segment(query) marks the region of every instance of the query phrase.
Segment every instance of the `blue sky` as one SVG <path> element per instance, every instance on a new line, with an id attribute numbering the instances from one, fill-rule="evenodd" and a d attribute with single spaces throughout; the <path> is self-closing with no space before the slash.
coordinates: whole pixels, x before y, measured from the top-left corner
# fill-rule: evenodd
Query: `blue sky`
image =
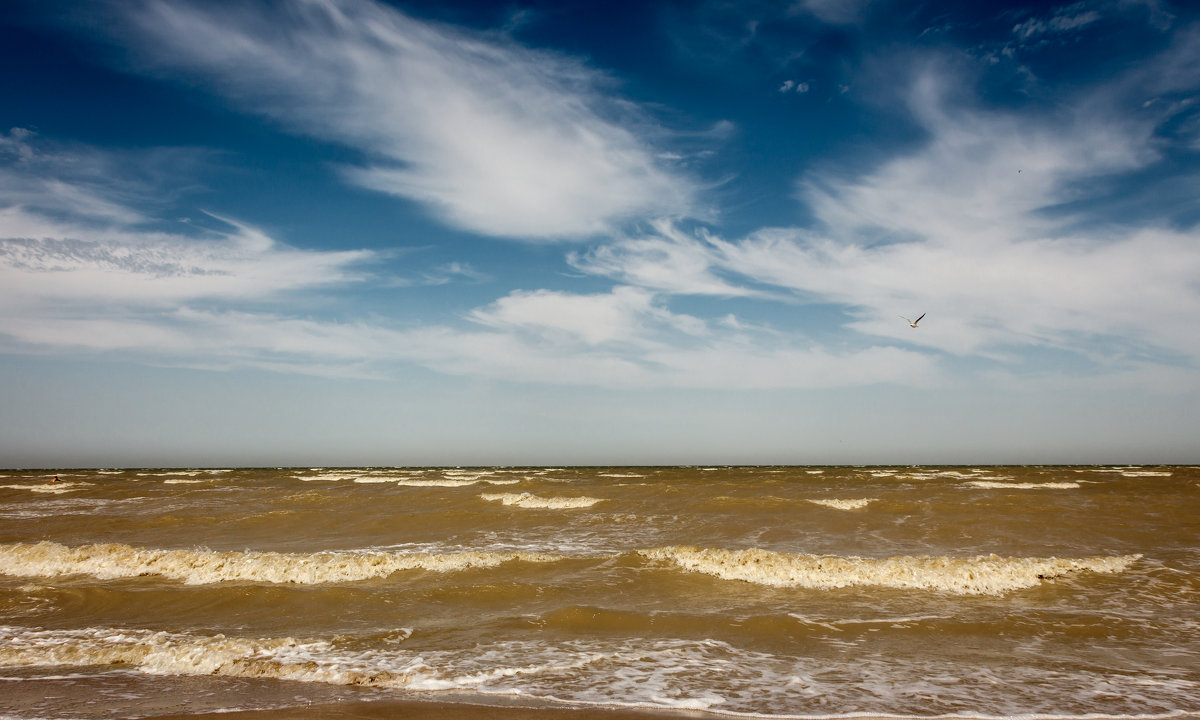
<path id="1" fill-rule="evenodd" d="M 114 0 L 4 3 L 0 26 L 0 466 L 221 465 L 1200 462 L 1200 13 L 1183 3 L 1130 0 L 1057 4 L 800 0 L 793 2 L 474 2 Z M 928 314 L 916 330 L 899 318 Z"/>

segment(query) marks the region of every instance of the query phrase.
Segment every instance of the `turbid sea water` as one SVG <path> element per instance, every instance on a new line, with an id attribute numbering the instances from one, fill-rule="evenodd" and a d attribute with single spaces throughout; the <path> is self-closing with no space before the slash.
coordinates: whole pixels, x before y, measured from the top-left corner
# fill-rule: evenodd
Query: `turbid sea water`
<path id="1" fill-rule="evenodd" d="M 80 470 L 0 472 L 0 718 L 102 718 L 409 698 L 648 708 L 778 718 L 888 716 L 1155 718 L 1200 712 L 1200 468 L 1192 467 L 768 467 Z"/>

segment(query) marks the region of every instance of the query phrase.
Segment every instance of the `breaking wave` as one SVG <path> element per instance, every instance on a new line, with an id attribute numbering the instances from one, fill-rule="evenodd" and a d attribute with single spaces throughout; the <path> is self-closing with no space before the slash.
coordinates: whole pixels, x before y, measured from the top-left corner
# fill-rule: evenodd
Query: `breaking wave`
<path id="1" fill-rule="evenodd" d="M 1075 489 L 1080 487 L 1080 483 L 1076 482 L 1047 482 L 1043 483 L 1023 482 L 1006 482 L 979 480 L 974 480 L 964 484 L 974 487 L 988 489 Z"/>
<path id="2" fill-rule="evenodd" d="M 40 493 L 60 494 L 80 490 L 89 483 L 60 482 L 58 483 L 0 485 L 0 488 L 8 489 L 23 490 Z"/>
<path id="3" fill-rule="evenodd" d="M 514 506 L 529 509 L 564 509 L 587 508 L 603 501 L 603 498 L 584 497 L 563 497 L 549 498 L 536 496 L 529 493 L 499 493 L 497 494 L 481 494 L 481 498 L 488 501 L 496 501 L 508 506 Z"/>
<path id="4" fill-rule="evenodd" d="M 304 642 L 290 637 L 264 639 L 201 635 L 144 630 L 95 628 L 47 631 L 0 626 L 0 666 L 73 666 L 120 665 L 134 667 L 143 672 L 159 675 L 212 675 L 232 677 L 273 678 L 344 685 L 405 686 L 412 672 L 424 666 L 419 658 L 398 656 L 392 668 L 369 664 L 355 654 L 340 653 L 327 641 Z"/>
<path id="5" fill-rule="evenodd" d="M 991 555 L 968 558 L 917 556 L 870 558 L 792 554 L 759 549 L 729 550 L 676 546 L 639 551 L 646 558 L 670 563 L 685 570 L 707 574 L 728 580 L 739 580 L 780 588 L 832 589 L 856 586 L 869 586 L 940 591 L 963 595 L 996 595 L 1036 586 L 1044 580 L 1082 571 L 1120 573 L 1142 556 L 1134 555 L 1081 558 L 1016 558 Z"/>
<path id="6" fill-rule="evenodd" d="M 103 580 L 144 576 L 159 576 L 193 585 L 227 582 L 246 582 L 310 584 L 351 582 L 384 578 L 396 572 L 408 570 L 443 572 L 492 567 L 512 561 L 545 563 L 561 560 L 562 556 L 523 551 L 503 552 L 467 551 L 452 553 L 401 553 L 382 551 L 356 551 L 322 552 L 307 554 L 245 551 L 241 552 L 222 552 L 200 549 L 169 550 L 138 548 L 122 544 L 98 544 L 70 547 L 52 542 L 0 545 L 0 574 L 27 577 L 50 577 L 64 575 L 87 575 Z"/>
<path id="7" fill-rule="evenodd" d="M 426 479 L 406 479 L 398 480 L 396 484 L 403 486 L 416 487 L 464 487 L 477 484 L 481 482 L 494 485 L 507 485 L 520 483 L 521 479 L 493 479 L 482 476 L 466 476 L 454 478 Z"/>
<path id="8" fill-rule="evenodd" d="M 852 510 L 861 509 L 865 507 L 870 503 L 876 500 L 875 498 L 864 498 L 860 499 L 811 499 L 807 502 L 842 510 Z"/>

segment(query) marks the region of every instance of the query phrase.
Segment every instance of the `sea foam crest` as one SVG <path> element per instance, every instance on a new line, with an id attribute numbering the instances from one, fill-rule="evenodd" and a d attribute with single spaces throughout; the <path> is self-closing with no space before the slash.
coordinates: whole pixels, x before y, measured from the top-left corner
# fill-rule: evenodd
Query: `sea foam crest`
<path id="1" fill-rule="evenodd" d="M 858 499 L 809 499 L 808 502 L 836 509 L 845 510 L 853 510 L 865 508 L 869 503 L 874 502 L 877 498 L 862 498 Z"/>
<path id="2" fill-rule="evenodd" d="M 535 496 L 529 493 L 502 493 L 486 494 L 479 495 L 483 500 L 500 502 L 505 505 L 531 509 L 570 509 L 591 507 L 597 503 L 602 502 L 603 498 L 597 498 L 584 496 L 578 497 L 557 497 L 551 498 Z"/>
<path id="3" fill-rule="evenodd" d="M 1042 483 L 1028 482 L 1008 482 L 981 480 L 974 480 L 964 484 L 974 487 L 988 489 L 1073 489 L 1081 487 L 1079 482 L 1046 482 Z"/>
<path id="4" fill-rule="evenodd" d="M 266 552 L 221 552 L 198 549 L 170 550 L 139 548 L 121 544 L 98 544 L 70 547 L 52 542 L 0 545 L 0 574 L 28 577 L 49 577 L 63 575 L 89 575 L 103 580 L 143 576 L 159 576 L 193 585 L 233 581 L 242 582 L 313 584 L 349 582 L 384 578 L 398 571 L 417 570 L 444 572 L 493 567 L 508 562 L 553 562 L 564 558 L 556 555 L 519 551 L 504 552 L 466 551 L 451 553 L 401 553 L 381 551 L 322 552 L 309 554 Z"/>
<path id="5" fill-rule="evenodd" d="M 39 484 L 22 484 L 2 485 L 0 488 L 9 489 L 23 490 L 40 493 L 60 494 L 79 490 L 88 485 L 88 483 L 80 483 L 64 481 L 63 482 Z"/>
<path id="6" fill-rule="evenodd" d="M 900 556 L 884 558 L 868 558 L 795 554 L 756 549 L 730 550 L 675 546 L 638 551 L 645 558 L 671 563 L 685 570 L 707 574 L 729 580 L 741 580 L 774 587 L 793 587 L 831 589 L 855 586 L 869 586 L 940 591 L 966 595 L 997 595 L 1038 585 L 1042 580 L 1082 571 L 1105 573 L 1121 572 L 1142 556 L 1136 555 L 1078 558 L 1016 558 L 991 555 L 966 558 L 919 556 Z"/>
<path id="7" fill-rule="evenodd" d="M 254 677 L 337 684 L 401 687 L 408 683 L 412 673 L 425 668 L 419 657 L 396 655 L 387 659 L 392 661 L 381 667 L 377 659 L 339 652 L 327 641 L 304 642 L 293 638 L 245 638 L 220 635 L 207 636 L 144 630 L 98 628 L 46 631 L 0 626 L 0 666 L 77 666 L 118 665 L 135 667 L 146 673 L 160 675 L 211 675 L 231 677 Z"/>
<path id="8" fill-rule="evenodd" d="M 508 485 L 520 483 L 520 479 L 507 478 L 503 479 L 493 479 L 482 476 L 470 477 L 463 476 L 459 477 L 425 479 L 405 479 L 397 481 L 397 485 L 412 487 L 465 487 L 477 484 L 481 482 L 493 485 Z"/>

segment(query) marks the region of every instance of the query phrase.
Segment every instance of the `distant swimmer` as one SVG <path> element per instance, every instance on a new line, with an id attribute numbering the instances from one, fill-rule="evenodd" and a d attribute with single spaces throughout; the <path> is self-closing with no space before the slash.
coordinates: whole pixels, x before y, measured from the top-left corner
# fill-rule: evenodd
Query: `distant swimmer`
<path id="1" fill-rule="evenodd" d="M 926 313 L 922 313 L 915 321 L 910 319 L 903 316 L 898 316 L 902 319 L 909 323 L 911 328 L 918 328 L 918 323 L 922 320 Z"/>
<path id="2" fill-rule="evenodd" d="M 56 475 L 55 475 L 52 480 L 52 482 L 60 482 L 59 477 Z"/>

